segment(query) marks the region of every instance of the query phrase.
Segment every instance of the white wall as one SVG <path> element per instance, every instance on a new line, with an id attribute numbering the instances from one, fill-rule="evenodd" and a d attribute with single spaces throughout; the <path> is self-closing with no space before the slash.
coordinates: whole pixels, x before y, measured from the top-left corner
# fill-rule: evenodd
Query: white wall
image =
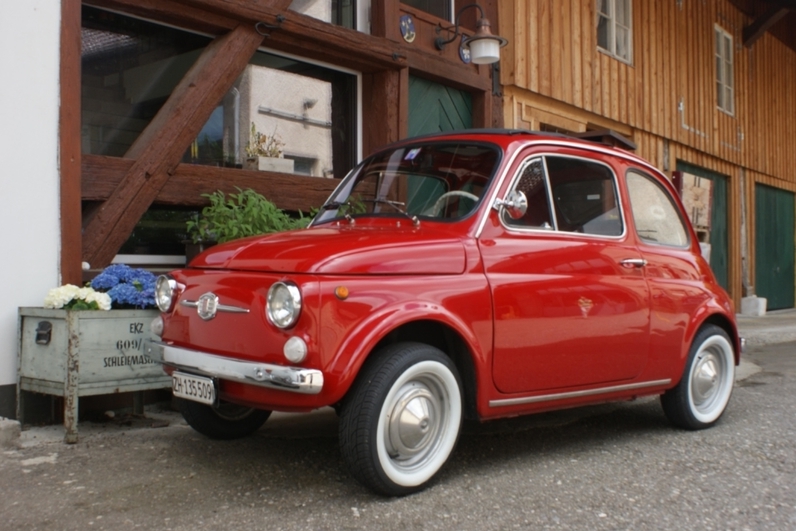
<path id="1" fill-rule="evenodd" d="M 0 20 L 0 70 L 3 74 L 3 81 L 0 85 L 0 210 L 0 286 L 0 385 L 16 384 L 17 358 L 17 306 L 41 306 L 48 290 L 60 284 L 59 261 L 60 248 L 58 147 L 60 0 L 15 0 L 2 3 L 2 16 Z"/>

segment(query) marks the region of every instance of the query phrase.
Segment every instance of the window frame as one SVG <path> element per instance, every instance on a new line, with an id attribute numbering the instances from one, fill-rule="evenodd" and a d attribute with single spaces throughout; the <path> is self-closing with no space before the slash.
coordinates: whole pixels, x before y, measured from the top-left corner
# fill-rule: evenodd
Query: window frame
<path id="1" fill-rule="evenodd" d="M 610 13 L 604 13 L 600 11 L 599 0 L 595 0 L 595 14 L 596 20 L 595 29 L 599 32 L 600 19 L 603 17 L 608 21 L 608 44 L 609 48 L 602 46 L 599 41 L 599 33 L 596 37 L 598 50 L 622 62 L 632 66 L 633 64 L 633 52 L 634 48 L 633 43 L 633 0 L 606 0 L 607 4 L 610 8 Z M 627 58 L 618 54 L 616 48 L 616 31 L 617 25 L 627 30 L 628 34 L 628 43 Z M 616 6 L 617 2 L 624 2 L 626 10 L 628 14 L 629 26 L 625 26 L 617 22 L 616 12 L 617 12 Z"/>
<path id="2" fill-rule="evenodd" d="M 537 152 L 524 156 L 511 180 L 507 189 L 507 195 L 516 188 L 523 175 L 526 168 L 536 160 L 541 159 L 546 197 L 552 226 L 548 228 L 541 226 L 537 226 L 514 224 L 506 220 L 503 215 L 498 216 L 503 227 L 510 232 L 553 235 L 569 237 L 578 237 L 595 238 L 609 240 L 620 240 L 626 237 L 628 229 L 618 174 L 610 164 L 592 157 L 567 153 L 545 152 Z M 610 235 L 595 233 L 561 230 L 558 218 L 559 213 L 553 196 L 553 192 L 548 165 L 548 158 L 561 158 L 570 159 L 592 164 L 606 168 L 611 176 L 613 187 L 614 199 L 618 213 L 622 231 L 616 235 Z"/>
<path id="3" fill-rule="evenodd" d="M 715 72 L 717 90 L 716 95 L 717 99 L 716 104 L 719 110 L 731 116 L 735 116 L 735 88 L 734 39 L 732 35 L 718 24 L 714 24 L 714 44 L 715 48 L 714 55 L 716 67 L 716 74 Z M 727 50 L 726 45 L 729 44 L 729 58 L 724 55 Z M 730 71 L 728 80 L 727 71 L 728 66 Z"/>

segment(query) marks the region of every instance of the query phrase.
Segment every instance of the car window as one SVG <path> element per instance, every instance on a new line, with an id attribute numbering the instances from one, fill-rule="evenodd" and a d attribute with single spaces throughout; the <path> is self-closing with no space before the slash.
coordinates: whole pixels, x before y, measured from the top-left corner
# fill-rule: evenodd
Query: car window
<path id="1" fill-rule="evenodd" d="M 512 189 L 524 193 L 528 202 L 528 208 L 525 215 L 519 219 L 511 219 L 505 210 L 502 214 L 504 223 L 510 226 L 530 228 L 553 229 L 549 206 L 543 159 L 537 158 L 525 162 Z"/>
<path id="2" fill-rule="evenodd" d="M 682 247 L 688 244 L 688 233 L 673 200 L 667 191 L 649 176 L 636 171 L 630 171 L 627 175 L 627 183 L 634 221 L 638 235 L 642 240 L 652 243 Z"/>
<path id="3" fill-rule="evenodd" d="M 415 216 L 441 220 L 459 220 L 474 212 L 497 168 L 501 153 L 496 145 L 460 142 L 429 142 L 400 147 L 373 155 L 362 163 L 349 174 L 327 203 L 321 207 L 314 224 L 347 216 Z"/>
<path id="4" fill-rule="evenodd" d="M 528 209 L 525 216 L 518 220 L 512 220 L 505 211 L 502 220 L 509 226 L 529 228 L 554 229 L 559 231 L 608 236 L 620 236 L 624 230 L 618 204 L 614 174 L 607 166 L 581 158 L 554 156 L 531 158 L 522 167 L 513 189 L 524 193 L 528 201 Z"/>

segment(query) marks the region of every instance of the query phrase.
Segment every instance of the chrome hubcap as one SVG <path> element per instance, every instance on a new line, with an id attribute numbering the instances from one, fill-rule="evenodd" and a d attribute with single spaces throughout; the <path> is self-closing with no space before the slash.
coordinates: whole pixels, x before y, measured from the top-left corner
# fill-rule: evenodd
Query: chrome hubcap
<path id="1" fill-rule="evenodd" d="M 718 392 L 722 385 L 723 372 L 723 358 L 712 352 L 708 352 L 702 354 L 694 369 L 691 384 L 691 388 L 692 396 L 695 407 L 699 410 L 709 409 Z"/>
<path id="2" fill-rule="evenodd" d="M 426 384 L 415 381 L 406 384 L 398 392 L 393 406 L 389 412 L 389 417 L 385 426 L 387 432 L 385 439 L 389 456 L 397 464 L 403 467 L 409 467 L 423 462 L 426 457 L 432 453 L 440 437 L 444 414 L 442 400 Z"/>

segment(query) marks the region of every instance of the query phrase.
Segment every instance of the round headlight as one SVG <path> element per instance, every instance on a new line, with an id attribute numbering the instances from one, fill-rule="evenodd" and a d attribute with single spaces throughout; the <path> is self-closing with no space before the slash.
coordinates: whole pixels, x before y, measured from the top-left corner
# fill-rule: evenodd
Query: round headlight
<path id="1" fill-rule="evenodd" d="M 269 321 L 279 328 L 288 328 L 295 324 L 300 314 L 302 303 L 300 291 L 296 285 L 288 282 L 276 282 L 269 290 L 267 296 L 266 315 Z"/>
<path id="2" fill-rule="evenodd" d="M 175 280 L 165 275 L 162 275 L 157 278 L 155 288 L 155 302 L 160 311 L 165 313 L 172 310 L 174 301 L 174 296 L 177 284 Z"/>

